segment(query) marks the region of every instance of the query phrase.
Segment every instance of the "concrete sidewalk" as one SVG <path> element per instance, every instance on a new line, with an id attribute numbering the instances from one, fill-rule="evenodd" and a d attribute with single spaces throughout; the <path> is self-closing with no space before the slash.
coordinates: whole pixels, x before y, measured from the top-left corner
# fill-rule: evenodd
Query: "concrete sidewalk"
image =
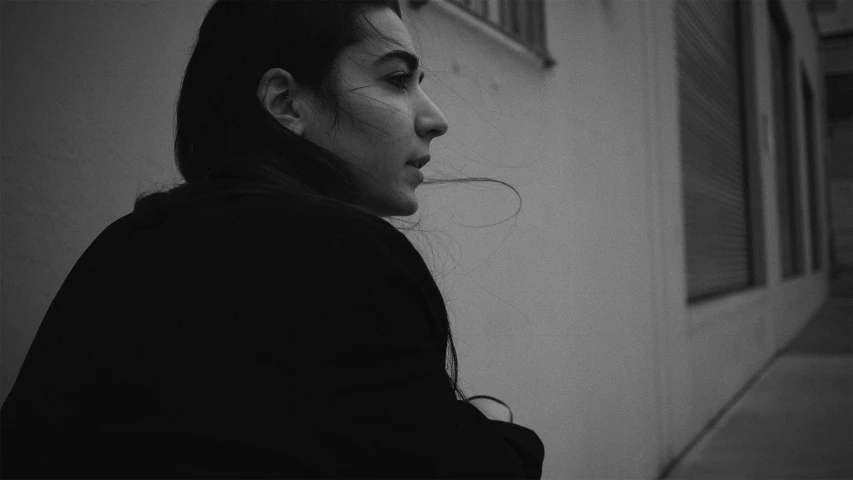
<path id="1" fill-rule="evenodd" d="M 831 297 L 790 344 L 786 347 L 747 391 L 663 478 L 672 479 L 853 479 L 853 344 L 853 297 Z"/>

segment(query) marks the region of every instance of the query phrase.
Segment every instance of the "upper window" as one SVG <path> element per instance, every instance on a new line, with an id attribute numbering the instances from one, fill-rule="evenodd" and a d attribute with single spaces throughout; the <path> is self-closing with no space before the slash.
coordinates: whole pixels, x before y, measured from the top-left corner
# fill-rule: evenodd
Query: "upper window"
<path id="1" fill-rule="evenodd" d="M 453 4 L 458 6 L 526 47 L 542 58 L 546 66 L 551 66 L 554 62 L 547 50 L 546 44 L 544 0 L 448 0 Z"/>

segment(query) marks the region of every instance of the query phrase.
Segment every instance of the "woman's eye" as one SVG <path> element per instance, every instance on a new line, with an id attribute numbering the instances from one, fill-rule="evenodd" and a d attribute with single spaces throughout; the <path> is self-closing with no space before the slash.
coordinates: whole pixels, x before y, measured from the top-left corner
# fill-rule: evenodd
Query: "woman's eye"
<path id="1" fill-rule="evenodd" d="M 388 78 L 388 81 L 393 85 L 397 87 L 405 90 L 413 77 L 413 74 L 399 74 L 401 75 L 396 75 Z"/>

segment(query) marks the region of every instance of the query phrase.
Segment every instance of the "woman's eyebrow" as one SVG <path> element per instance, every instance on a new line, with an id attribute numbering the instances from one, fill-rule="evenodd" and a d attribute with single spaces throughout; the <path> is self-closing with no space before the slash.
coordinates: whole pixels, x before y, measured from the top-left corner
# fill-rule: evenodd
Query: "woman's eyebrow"
<path id="1" fill-rule="evenodd" d="M 378 66 L 389 61 L 396 59 L 402 60 L 410 70 L 416 70 L 419 64 L 419 60 L 417 56 L 405 50 L 394 50 L 386 53 L 373 62 L 373 66 Z"/>

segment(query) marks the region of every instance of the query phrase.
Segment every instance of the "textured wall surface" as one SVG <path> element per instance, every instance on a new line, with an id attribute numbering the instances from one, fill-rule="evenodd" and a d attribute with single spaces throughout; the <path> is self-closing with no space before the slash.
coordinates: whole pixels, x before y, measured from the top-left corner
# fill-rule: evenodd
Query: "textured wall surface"
<path id="1" fill-rule="evenodd" d="M 197 1 L 171 2 L 109 2 L 9 1 L 2 4 L 2 172 L 2 238 L 2 299 L 0 305 L 2 322 L 2 396 L 4 400 L 39 324 L 66 275 L 87 246 L 110 222 L 131 211 L 136 192 L 172 182 L 176 178 L 172 152 L 174 104 L 188 52 L 208 3 Z"/>
<path id="2" fill-rule="evenodd" d="M 518 203 L 511 191 L 495 186 L 424 188 L 423 224 L 437 232 L 422 248 L 434 260 L 455 321 L 463 380 L 471 392 L 505 397 L 516 410 L 517 418 L 541 434 L 547 446 L 545 478 L 648 478 L 689 443 L 757 370 L 784 344 L 826 297 L 826 269 L 783 281 L 780 277 L 773 141 L 753 131 L 759 165 L 767 279 L 766 285 L 695 305 L 686 305 L 678 107 L 678 83 L 671 2 L 588 1 L 548 2 L 548 47 L 558 64 L 548 71 L 438 5 L 426 6 L 412 18 L 427 64 L 439 79 L 426 80 L 425 87 L 450 120 L 451 132 L 435 142 L 434 176 L 476 175 L 506 180 L 520 190 L 524 203 L 520 215 L 496 226 L 481 227 L 510 217 Z M 751 21 L 756 119 L 772 121 L 766 2 L 752 2 Z M 794 36 L 796 66 L 806 71 L 813 85 L 818 85 L 817 42 L 804 2 L 782 3 Z M 794 152 L 804 169 L 802 152 Z"/>
<path id="3" fill-rule="evenodd" d="M 643 3 L 639 2 L 548 2 L 549 47 L 559 64 L 549 71 L 529 55 L 522 55 L 437 5 L 428 5 L 412 18 L 427 66 L 438 79 L 424 81 L 425 87 L 449 119 L 451 132 L 435 141 L 434 176 L 485 176 L 506 181 L 518 189 L 524 202 L 520 215 L 496 226 L 484 226 L 509 218 L 519 205 L 513 191 L 494 184 L 425 188 L 423 224 L 442 233 L 427 242 L 445 273 L 439 280 L 449 304 L 458 338 L 463 384 L 471 394 L 485 393 L 506 399 L 520 422 L 537 430 L 547 445 L 545 477 L 639 478 L 652 475 L 655 467 L 656 427 L 649 251 L 647 165 L 644 149 Z"/>

